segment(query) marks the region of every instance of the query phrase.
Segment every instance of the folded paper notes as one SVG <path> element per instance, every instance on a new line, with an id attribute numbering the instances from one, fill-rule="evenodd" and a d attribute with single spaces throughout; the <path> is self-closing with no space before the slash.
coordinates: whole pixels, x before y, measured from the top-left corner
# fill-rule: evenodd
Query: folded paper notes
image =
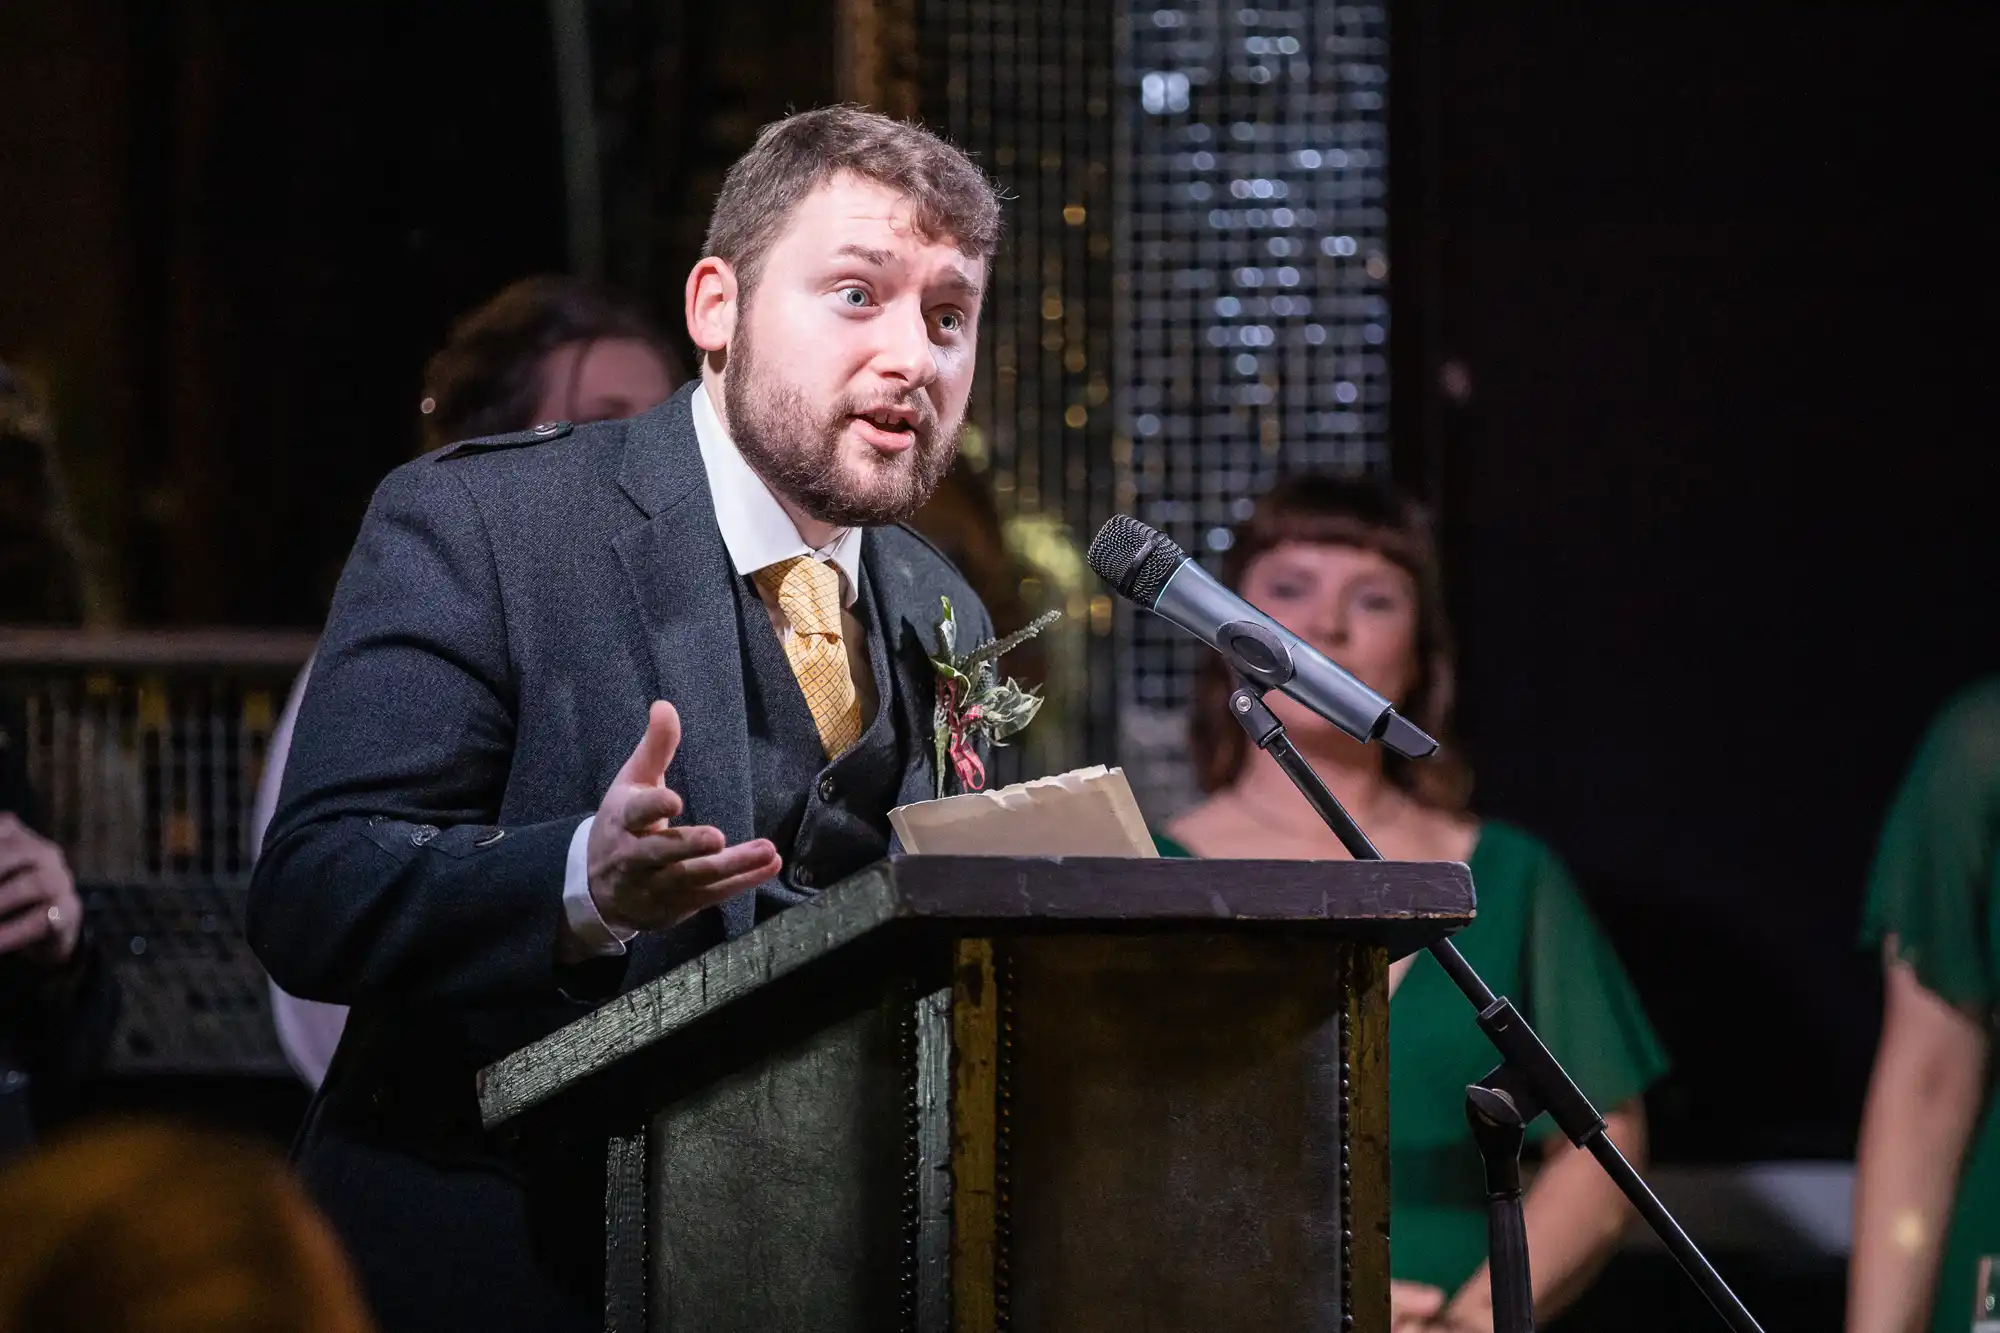
<path id="1" fill-rule="evenodd" d="M 979 791 L 898 807 L 890 812 L 890 821 L 905 853 L 960 855 L 1154 857 L 1158 853 L 1122 770 L 1099 765 L 989 791 Z"/>

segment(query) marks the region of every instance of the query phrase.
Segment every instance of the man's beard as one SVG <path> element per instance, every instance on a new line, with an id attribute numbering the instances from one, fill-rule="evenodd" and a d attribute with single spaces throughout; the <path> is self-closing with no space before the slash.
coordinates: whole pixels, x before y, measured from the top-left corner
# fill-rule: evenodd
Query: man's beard
<path id="1" fill-rule="evenodd" d="M 766 373 L 753 356 L 741 322 L 729 348 L 724 394 L 730 432 L 740 453 L 771 488 L 815 520 L 841 527 L 883 526 L 907 519 L 928 501 L 953 463 L 963 419 L 942 430 L 929 400 L 920 391 L 892 405 L 913 407 L 919 414 L 909 449 L 902 456 L 870 453 L 860 465 L 865 477 L 851 478 L 841 459 L 841 439 L 852 416 L 893 404 L 842 396 L 824 416 L 816 416 L 799 387 L 775 372 Z"/>

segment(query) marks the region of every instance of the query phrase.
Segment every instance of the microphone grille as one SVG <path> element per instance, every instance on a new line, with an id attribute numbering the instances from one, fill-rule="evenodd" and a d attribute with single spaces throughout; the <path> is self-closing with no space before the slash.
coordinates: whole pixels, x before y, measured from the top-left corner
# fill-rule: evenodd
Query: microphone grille
<path id="1" fill-rule="evenodd" d="M 1090 544 L 1086 556 L 1089 566 L 1123 595 L 1150 608 L 1187 556 L 1176 543 L 1150 526 L 1127 515 L 1116 515 L 1103 525 Z"/>

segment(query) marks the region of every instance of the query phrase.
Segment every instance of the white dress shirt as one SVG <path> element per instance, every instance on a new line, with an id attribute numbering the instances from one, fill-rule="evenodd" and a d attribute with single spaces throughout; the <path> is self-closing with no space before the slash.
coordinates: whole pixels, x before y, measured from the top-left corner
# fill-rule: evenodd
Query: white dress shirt
<path id="1" fill-rule="evenodd" d="M 840 576 L 844 644 L 864 718 L 871 717 L 878 706 L 865 642 L 853 609 L 857 597 L 863 530 L 843 528 L 823 548 L 810 547 L 769 487 L 745 460 L 715 412 L 705 384 L 696 388 L 691 399 L 693 421 L 721 537 L 739 578 L 793 557 L 806 556 L 834 565 Z M 637 931 L 603 919 L 589 891 L 587 848 L 594 815 L 580 823 L 569 846 L 563 894 L 568 935 L 560 950 L 567 961 L 623 952 Z M 782 637 L 789 625 L 777 603 L 758 587 L 775 631 Z"/>

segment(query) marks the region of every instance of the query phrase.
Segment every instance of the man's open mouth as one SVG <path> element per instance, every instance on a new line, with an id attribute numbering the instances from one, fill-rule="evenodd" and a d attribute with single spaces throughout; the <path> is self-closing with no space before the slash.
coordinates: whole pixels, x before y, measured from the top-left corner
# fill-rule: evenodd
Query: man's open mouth
<path id="1" fill-rule="evenodd" d="M 915 433 L 917 421 L 916 414 L 905 409 L 887 408 L 855 414 L 858 418 L 886 432 L 905 434 Z"/>

